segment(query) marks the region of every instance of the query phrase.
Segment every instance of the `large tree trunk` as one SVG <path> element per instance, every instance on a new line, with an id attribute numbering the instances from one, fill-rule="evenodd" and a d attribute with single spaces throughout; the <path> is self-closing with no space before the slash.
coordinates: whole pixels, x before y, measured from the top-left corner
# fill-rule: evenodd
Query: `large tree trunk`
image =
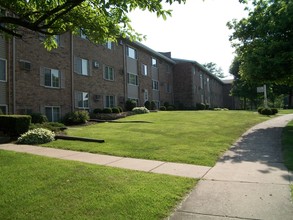
<path id="1" fill-rule="evenodd" d="M 291 89 L 288 95 L 288 107 L 289 109 L 293 108 L 292 103 L 293 96 L 293 92 L 292 89 Z"/>

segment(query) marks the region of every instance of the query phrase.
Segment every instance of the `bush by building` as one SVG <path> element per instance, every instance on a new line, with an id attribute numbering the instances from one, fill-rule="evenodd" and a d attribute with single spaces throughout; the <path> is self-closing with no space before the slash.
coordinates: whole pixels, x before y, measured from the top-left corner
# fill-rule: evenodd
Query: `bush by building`
<path id="1" fill-rule="evenodd" d="M 87 111 L 81 110 L 80 111 L 76 111 L 69 113 L 68 113 L 64 116 L 63 121 L 65 125 L 75 125 L 82 124 L 86 123 L 89 119 L 89 113 Z"/>
<path id="2" fill-rule="evenodd" d="M 32 119 L 31 118 L 31 123 L 39 123 L 39 124 L 43 123 L 48 122 L 48 118 L 44 115 L 40 113 L 31 113 L 30 115 Z"/>
<path id="3" fill-rule="evenodd" d="M 41 128 L 38 128 L 31 130 L 21 135 L 18 139 L 16 143 L 19 144 L 42 144 L 47 143 L 53 141 L 55 136 L 54 132 L 51 131 L 47 129 Z"/>
<path id="4" fill-rule="evenodd" d="M 125 105 L 126 111 L 132 111 L 133 108 L 137 107 L 137 102 L 134 100 L 127 100 Z"/>
<path id="5" fill-rule="evenodd" d="M 31 123 L 31 116 L 27 115 L 0 115 L 0 130 L 7 134 L 11 136 L 19 136 L 24 133 L 28 131 Z"/>
<path id="6" fill-rule="evenodd" d="M 132 112 L 136 114 L 143 114 L 151 112 L 145 107 L 136 107 L 134 108 L 133 108 Z"/>

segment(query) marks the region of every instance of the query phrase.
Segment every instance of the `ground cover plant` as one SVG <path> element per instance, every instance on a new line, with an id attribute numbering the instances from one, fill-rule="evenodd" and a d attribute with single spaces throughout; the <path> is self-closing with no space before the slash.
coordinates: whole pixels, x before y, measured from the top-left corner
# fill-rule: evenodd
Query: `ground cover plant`
<path id="1" fill-rule="evenodd" d="M 65 161 L 26 154 L 0 150 L 0 219 L 102 219 L 162 219 L 168 216 L 185 194 L 191 190 L 196 184 L 196 180 L 194 179 L 132 171 L 70 161 Z"/>
<path id="2" fill-rule="evenodd" d="M 240 111 L 162 111 L 146 114 L 130 116 L 119 120 L 120 123 L 100 123 L 89 126 L 72 127 L 67 130 L 68 135 L 101 139 L 106 141 L 102 144 L 81 142 L 77 141 L 58 140 L 44 145 L 51 147 L 81 151 L 138 158 L 151 159 L 166 161 L 187 163 L 201 165 L 213 166 L 221 154 L 227 150 L 243 132 L 254 125 L 269 118 L 261 115 L 255 112 Z"/>

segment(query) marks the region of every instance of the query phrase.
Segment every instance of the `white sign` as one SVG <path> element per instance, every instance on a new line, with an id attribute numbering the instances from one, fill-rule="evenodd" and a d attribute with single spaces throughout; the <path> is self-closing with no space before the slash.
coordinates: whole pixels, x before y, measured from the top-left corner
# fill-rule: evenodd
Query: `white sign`
<path id="1" fill-rule="evenodd" d="M 263 93 L 264 91 L 264 87 L 257 87 L 257 93 Z"/>

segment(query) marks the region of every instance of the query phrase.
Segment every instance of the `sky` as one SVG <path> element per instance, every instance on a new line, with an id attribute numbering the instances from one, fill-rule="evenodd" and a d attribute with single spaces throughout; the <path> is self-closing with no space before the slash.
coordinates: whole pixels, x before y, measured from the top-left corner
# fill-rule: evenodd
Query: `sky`
<path id="1" fill-rule="evenodd" d="M 172 9 L 172 17 L 167 17 L 166 21 L 149 12 L 137 10 L 129 14 L 132 26 L 138 33 L 145 35 L 147 39 L 140 42 L 156 51 L 163 52 L 171 52 L 173 58 L 178 58 L 190 60 L 194 60 L 201 64 L 211 62 L 216 63 L 218 67 L 221 67 L 227 78 L 233 78 L 229 73 L 229 68 L 234 57 L 234 51 L 229 41 L 229 37 L 232 32 L 225 24 L 233 19 L 239 20 L 248 14 L 244 9 L 245 6 L 237 0 L 187 0 L 186 5 L 180 4 L 166 5 L 165 9 Z"/>

